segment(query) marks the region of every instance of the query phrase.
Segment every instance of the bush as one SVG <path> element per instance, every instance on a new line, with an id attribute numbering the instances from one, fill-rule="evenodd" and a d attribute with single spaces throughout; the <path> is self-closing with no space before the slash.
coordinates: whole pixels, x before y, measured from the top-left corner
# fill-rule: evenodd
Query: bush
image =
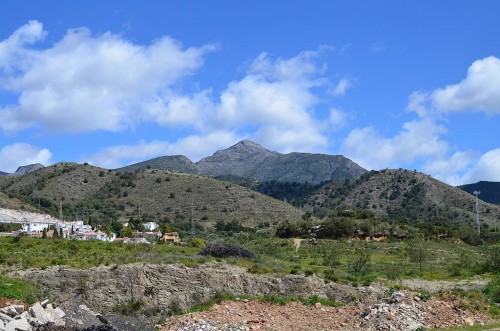
<path id="1" fill-rule="evenodd" d="M 211 243 L 201 250 L 200 253 L 201 255 L 210 256 L 218 258 L 226 258 L 230 257 L 245 258 L 255 258 L 254 254 L 246 249 L 240 246 L 234 245 L 229 245 L 222 242 L 217 242 L 215 243 Z"/>
<path id="2" fill-rule="evenodd" d="M 202 248 L 206 247 L 206 243 L 205 243 L 204 239 L 200 238 L 193 238 L 188 241 L 188 245 L 189 247 Z"/>
<path id="3" fill-rule="evenodd" d="M 492 302 L 496 304 L 500 304 L 500 278 L 498 278 L 491 281 L 484 290 L 485 294 L 489 297 Z"/>
<path id="4" fill-rule="evenodd" d="M 498 245 L 492 245 L 487 248 L 486 249 L 486 253 L 485 251 L 486 258 L 484 266 L 485 271 L 490 272 L 494 274 L 500 274 L 500 245 L 496 244 Z"/>
<path id="5" fill-rule="evenodd" d="M 349 268 L 352 273 L 356 276 L 364 275 L 369 272 L 370 266 L 371 255 L 368 248 L 366 247 L 364 248 L 357 248 L 351 258 L 351 260 L 349 263 Z"/>

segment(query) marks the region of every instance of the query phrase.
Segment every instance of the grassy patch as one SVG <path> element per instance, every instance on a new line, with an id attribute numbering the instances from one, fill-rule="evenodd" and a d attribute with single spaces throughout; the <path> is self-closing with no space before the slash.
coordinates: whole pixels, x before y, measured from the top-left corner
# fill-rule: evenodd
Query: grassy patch
<path id="1" fill-rule="evenodd" d="M 39 299 L 40 293 L 39 288 L 34 285 L 24 281 L 16 279 L 8 278 L 0 276 L 0 297 L 7 298 L 17 299 L 29 304 L 35 303 Z"/>
<path id="2" fill-rule="evenodd" d="M 430 330 L 450 331 L 492 331 L 497 328 L 500 327 L 500 322 L 496 322 L 494 323 L 485 325 L 463 326 L 458 326 L 449 328 L 441 329 L 432 329 Z"/>

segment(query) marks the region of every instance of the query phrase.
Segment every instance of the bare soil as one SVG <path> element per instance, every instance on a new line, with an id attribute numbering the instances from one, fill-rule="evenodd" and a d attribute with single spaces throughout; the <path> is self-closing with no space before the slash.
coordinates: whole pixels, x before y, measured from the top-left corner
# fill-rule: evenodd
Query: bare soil
<path id="1" fill-rule="evenodd" d="M 312 306 L 307 306 L 299 302 L 290 302 L 284 305 L 278 305 L 273 303 L 260 301 L 244 300 L 223 302 L 214 306 L 208 311 L 189 314 L 172 318 L 163 325 L 161 330 L 203 330 L 201 326 L 206 325 L 217 326 L 211 330 L 317 330 L 414 330 L 419 327 L 434 328 L 446 328 L 451 326 L 481 324 L 491 322 L 487 314 L 481 311 L 472 312 L 461 309 L 461 301 L 443 301 L 433 298 L 425 302 L 412 292 L 404 291 L 402 295 L 404 300 L 396 302 L 388 300 L 366 304 L 353 304 L 340 307 L 333 307 L 323 306 L 318 303 Z M 411 319 L 414 323 L 403 323 Z M 387 307 L 386 311 L 381 308 L 376 307 Z"/>

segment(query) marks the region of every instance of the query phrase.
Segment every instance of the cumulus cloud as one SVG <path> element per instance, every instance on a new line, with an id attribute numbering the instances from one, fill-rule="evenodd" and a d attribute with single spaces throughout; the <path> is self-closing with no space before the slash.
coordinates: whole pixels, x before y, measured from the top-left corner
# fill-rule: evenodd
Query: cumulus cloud
<path id="1" fill-rule="evenodd" d="M 362 166 L 369 169 L 378 169 L 388 167 L 396 167 L 410 164 L 419 159 L 431 157 L 439 157 L 445 155 L 448 149 L 448 143 L 441 139 L 441 135 L 447 132 L 446 128 L 438 124 L 432 119 L 425 118 L 404 123 L 401 131 L 393 137 L 388 138 L 381 135 L 372 127 L 368 127 L 352 130 L 343 142 L 341 148 L 343 153 L 357 162 Z"/>
<path id="2" fill-rule="evenodd" d="M 473 167 L 474 163 L 480 155 L 478 153 L 471 151 L 457 151 L 450 156 L 448 155 L 442 155 L 429 159 L 427 163 L 423 166 L 423 171 L 427 173 L 432 174 L 435 178 L 452 185 L 457 185 L 464 184 L 464 180 L 463 176 L 464 172 Z"/>
<path id="3" fill-rule="evenodd" d="M 49 165 L 53 162 L 51 161 L 52 153 L 48 149 L 44 149 L 25 143 L 16 143 L 2 147 L 0 151 L 0 171 L 13 172 L 20 166 L 38 163 L 45 165 Z"/>
<path id="4" fill-rule="evenodd" d="M 488 181 L 500 181 L 500 148 L 497 148 L 486 153 L 481 156 L 478 161 L 474 166 L 474 167 L 465 173 L 461 180 L 461 184 L 468 183 L 473 183 L 481 180 Z"/>
<path id="5" fill-rule="evenodd" d="M 302 52 L 296 56 L 288 59 L 279 58 L 273 61 L 267 53 L 260 54 L 250 65 L 246 75 L 240 80 L 230 82 L 220 97 L 220 101 L 216 106 L 216 114 L 214 120 L 214 126 L 230 129 L 252 129 L 252 134 L 260 141 L 266 145 L 281 151 L 290 150 L 307 150 L 312 151 L 324 148 L 327 144 L 323 124 L 315 118 L 314 111 L 319 102 L 317 95 L 313 92 L 313 88 L 327 87 L 328 81 L 323 77 L 326 67 L 316 64 L 319 53 L 315 52 Z"/>
<path id="6" fill-rule="evenodd" d="M 46 33 L 41 23 L 32 21 L 16 31 L 8 38 L 0 43 L 0 60 L 5 77 L 0 82 L 0 88 L 19 96 L 17 104 L 3 106 L 0 110 L 3 119 L 0 126 L 4 131 L 15 132 L 36 125 L 55 132 L 80 132 L 98 130 L 118 131 L 130 127 L 144 119 L 153 119 L 169 125 L 175 125 L 191 121 L 193 116 L 188 111 L 184 117 L 170 104 L 178 101 L 168 99 L 173 86 L 196 71 L 202 65 L 205 54 L 216 49 L 214 45 L 185 48 L 177 41 L 169 37 L 162 37 L 147 45 L 138 45 L 120 36 L 108 32 L 94 37 L 87 28 L 68 30 L 65 36 L 50 48 L 40 49 L 30 46 L 44 38 Z M 159 109 L 158 104 L 166 104 L 166 107 Z"/>
<path id="7" fill-rule="evenodd" d="M 489 114 L 500 114 L 500 93 L 498 93 L 500 84 L 500 59 L 493 56 L 475 61 L 468 69 L 466 78 L 456 84 L 452 84 L 442 88 L 438 88 L 431 92 L 416 92 L 411 95 L 408 107 L 411 110 L 417 112 L 420 116 L 424 116 L 431 112 L 443 114 L 454 112 L 481 112 Z"/>
<path id="8" fill-rule="evenodd" d="M 435 90 L 431 96 L 433 105 L 438 111 L 445 112 L 451 112 L 476 111 L 494 114 L 500 114 L 500 95 L 499 91 L 500 81 L 500 59 L 492 56 L 474 62 L 469 68 L 467 73 L 467 77 L 459 83 Z"/>

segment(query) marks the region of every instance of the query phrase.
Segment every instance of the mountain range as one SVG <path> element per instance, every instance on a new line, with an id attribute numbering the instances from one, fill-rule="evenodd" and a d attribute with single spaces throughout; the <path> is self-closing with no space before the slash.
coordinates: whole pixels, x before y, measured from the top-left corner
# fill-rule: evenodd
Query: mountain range
<path id="1" fill-rule="evenodd" d="M 500 206 L 488 203 L 499 201 L 500 194 L 498 190 L 500 183 L 482 182 L 457 188 L 450 186 L 422 173 L 402 169 L 394 170 L 367 171 L 345 157 L 319 154 L 297 153 L 283 154 L 266 149 L 251 141 L 245 140 L 194 163 L 183 155 L 161 157 L 131 165 L 114 171 L 91 166 L 87 164 L 61 163 L 46 167 L 39 164 L 21 167 L 16 172 L 19 176 L 0 176 L 0 205 L 12 205 L 18 208 L 40 208 L 54 215 L 58 214 L 61 201 L 67 216 L 84 211 L 89 215 L 104 219 L 125 221 L 135 215 L 146 215 L 150 218 L 187 221 L 194 212 L 206 223 L 210 224 L 219 220 L 228 222 L 234 220 L 254 226 L 267 221 L 277 222 L 300 219 L 304 212 L 310 212 L 319 218 L 350 210 L 356 210 L 392 220 L 401 220 L 408 223 L 433 222 L 447 220 L 458 224 L 475 222 L 475 198 L 469 191 L 481 190 L 480 217 L 485 223 L 494 224 L 500 217 Z"/>
<path id="2" fill-rule="evenodd" d="M 127 166 L 115 170 L 124 172 L 145 169 L 151 169 L 164 170 L 209 176 L 217 176 L 230 175 L 262 181 L 269 181 L 274 180 L 284 182 L 292 182 L 317 184 L 325 181 L 336 180 L 341 180 L 358 177 L 367 171 L 351 160 L 340 155 L 334 155 L 303 153 L 295 153 L 284 154 L 269 150 L 249 140 L 244 140 L 226 149 L 218 151 L 211 156 L 206 157 L 195 163 L 186 157 L 181 155 L 171 156 L 165 156 Z"/>

